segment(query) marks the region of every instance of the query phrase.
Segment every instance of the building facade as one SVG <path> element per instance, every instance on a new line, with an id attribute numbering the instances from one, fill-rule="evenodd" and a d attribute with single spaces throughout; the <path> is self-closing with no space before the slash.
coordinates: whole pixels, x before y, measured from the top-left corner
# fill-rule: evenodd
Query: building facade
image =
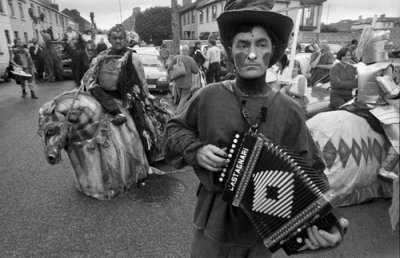
<path id="1" fill-rule="evenodd" d="M 179 11 L 181 30 L 181 39 L 206 40 L 209 36 L 214 35 L 218 40 L 219 36 L 218 27 L 216 20 L 218 16 L 222 13 L 226 3 L 226 0 L 184 0 L 182 6 Z M 277 0 L 273 10 L 289 16 L 295 21 L 297 16 L 298 10 L 302 10 L 302 14 L 300 23 L 299 40 L 307 39 L 311 37 L 315 38 L 320 31 L 323 3 L 327 0 L 293 0 L 281 1 Z"/>
<path id="2" fill-rule="evenodd" d="M 75 9 L 70 10 L 66 8 L 66 9 L 63 10 L 62 13 L 72 18 L 73 21 L 76 26 L 75 25 L 75 30 L 81 33 L 85 33 L 87 31 L 92 29 L 92 24 L 81 16 L 79 11 Z M 70 26 L 73 28 L 74 28 L 74 26 Z"/>
<path id="3" fill-rule="evenodd" d="M 9 20 L 8 27 L 4 22 L 0 23 L 0 33 L 4 35 L 8 45 L 12 45 L 14 39 L 19 38 L 24 42 L 27 43 L 33 38 L 37 38 L 41 41 L 40 31 L 43 30 L 52 29 L 54 40 L 61 40 L 68 25 L 75 27 L 75 22 L 68 16 L 58 11 L 58 5 L 46 0 L 0 0 L 1 5 L 0 14 L 3 20 Z"/>

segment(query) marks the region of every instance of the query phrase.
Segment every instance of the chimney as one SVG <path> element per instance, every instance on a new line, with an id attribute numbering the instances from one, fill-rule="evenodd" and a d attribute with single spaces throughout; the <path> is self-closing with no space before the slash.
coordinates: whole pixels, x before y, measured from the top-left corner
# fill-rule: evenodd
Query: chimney
<path id="1" fill-rule="evenodd" d="M 362 15 L 360 15 L 358 19 L 358 22 L 361 23 L 362 21 Z"/>
<path id="2" fill-rule="evenodd" d="M 381 14 L 380 17 L 380 19 L 384 19 L 386 15 L 385 14 Z"/>

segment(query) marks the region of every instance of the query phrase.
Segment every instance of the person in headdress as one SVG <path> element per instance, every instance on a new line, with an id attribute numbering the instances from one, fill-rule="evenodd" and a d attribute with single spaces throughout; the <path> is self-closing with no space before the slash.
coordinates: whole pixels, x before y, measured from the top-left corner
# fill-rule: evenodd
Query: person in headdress
<path id="1" fill-rule="evenodd" d="M 334 57 L 332 53 L 329 48 L 328 42 L 325 40 L 321 40 L 319 44 L 315 44 L 316 51 L 311 54 L 310 61 L 311 72 L 310 83 L 311 86 L 314 86 L 319 83 L 325 83 L 329 81 L 329 77 L 330 69 L 334 61 Z"/>
<path id="2" fill-rule="evenodd" d="M 277 62 L 284 53 L 293 27 L 293 22 L 289 17 L 272 11 L 275 1 L 269 0 L 227 0 L 223 13 L 217 19 L 221 41 L 231 62 L 236 66 L 236 80 L 214 83 L 198 90 L 178 114 L 168 122 L 165 137 L 165 157 L 168 162 L 179 168 L 191 165 L 200 182 L 197 192 L 197 202 L 194 214 L 194 232 L 191 250 L 191 257 L 271 257 L 270 253 L 243 210 L 222 199 L 223 187 L 216 182 L 215 173 L 220 173 L 227 163 L 228 156 L 227 149 L 235 132 L 247 132 L 250 128 L 257 131 L 275 143 L 292 149 L 313 166 L 323 178 L 324 164 L 307 128 L 303 111 L 300 105 L 284 94 L 271 89 L 266 82 L 266 70 Z M 341 228 L 335 227 L 329 232 L 314 228 L 308 229 L 309 237 L 304 248 L 315 249 L 334 246 L 342 239 L 340 229 L 347 225 L 347 220 L 340 219 Z"/>

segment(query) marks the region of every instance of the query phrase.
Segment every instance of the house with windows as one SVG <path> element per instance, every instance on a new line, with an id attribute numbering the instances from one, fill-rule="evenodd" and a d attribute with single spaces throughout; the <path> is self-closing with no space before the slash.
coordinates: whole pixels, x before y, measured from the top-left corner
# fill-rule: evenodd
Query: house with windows
<path id="1" fill-rule="evenodd" d="M 201 40 L 208 39 L 209 35 L 213 35 L 217 38 L 219 38 L 218 26 L 216 21 L 217 17 L 221 14 L 226 4 L 226 0 L 183 0 L 182 5 L 179 11 L 181 30 L 181 39 L 186 39 Z M 299 41 L 311 42 L 319 36 L 316 35 L 320 32 L 323 3 L 327 0 L 277 0 L 273 10 L 289 16 L 295 21 L 299 10 L 302 11 L 299 33 Z"/>
<path id="2" fill-rule="evenodd" d="M 75 24 L 77 25 L 75 30 L 78 32 L 83 33 L 84 33 L 92 28 L 92 24 L 81 16 L 79 11 L 75 9 L 70 10 L 66 8 L 61 12 L 66 15 L 67 15 L 72 18 Z M 71 26 L 72 28 L 74 27 L 72 26 Z"/>
<path id="3" fill-rule="evenodd" d="M 9 27 L 0 22 L 0 33 L 4 35 L 8 44 L 12 46 L 14 38 L 20 38 L 23 42 L 27 43 L 34 37 L 42 40 L 40 33 L 41 30 L 46 30 L 51 28 L 54 40 L 62 39 L 68 25 L 73 25 L 75 28 L 75 22 L 67 15 L 59 12 L 57 4 L 49 0 L 0 0 L 0 16 L 4 19 L 9 21 Z"/>

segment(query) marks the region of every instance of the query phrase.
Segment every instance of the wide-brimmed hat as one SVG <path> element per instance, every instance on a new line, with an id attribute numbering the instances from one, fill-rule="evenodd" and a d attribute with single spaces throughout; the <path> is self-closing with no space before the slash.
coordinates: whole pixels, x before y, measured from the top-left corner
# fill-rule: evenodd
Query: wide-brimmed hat
<path id="1" fill-rule="evenodd" d="M 269 65 L 270 67 L 277 62 L 283 54 L 288 44 L 289 38 L 293 28 L 293 22 L 291 18 L 276 12 L 272 11 L 272 9 L 275 3 L 275 0 L 228 0 L 225 6 L 224 11 L 217 19 L 220 35 L 221 43 L 227 51 L 230 46 L 229 44 L 234 35 L 235 27 L 245 24 L 255 24 L 260 25 L 275 35 L 270 35 L 272 41 L 275 46 L 274 52 Z"/>

